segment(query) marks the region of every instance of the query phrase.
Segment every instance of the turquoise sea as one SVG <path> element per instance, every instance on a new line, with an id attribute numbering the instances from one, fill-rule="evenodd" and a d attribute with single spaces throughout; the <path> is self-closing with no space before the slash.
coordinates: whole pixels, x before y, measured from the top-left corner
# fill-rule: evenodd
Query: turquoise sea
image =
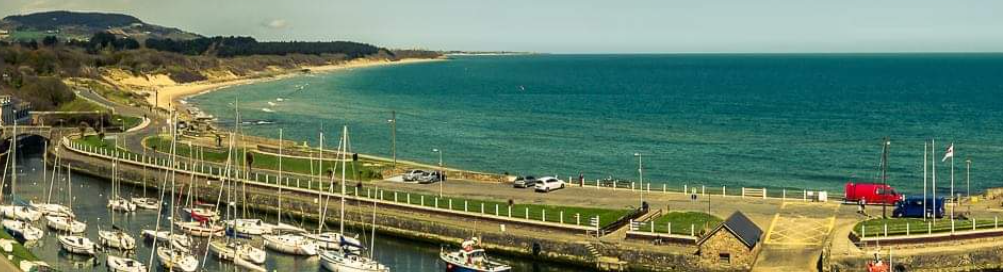
<path id="1" fill-rule="evenodd" d="M 220 118 L 221 126 L 233 127 L 233 102 L 238 98 L 242 120 L 268 121 L 244 127 L 249 134 L 277 137 L 279 127 L 284 129 L 286 137 L 315 143 L 322 130 L 333 144 L 343 123 L 350 126 L 354 151 L 390 157 L 390 112 L 397 111 L 398 158 L 429 163 L 438 162 L 432 148 L 442 149 L 446 166 L 493 172 L 532 175 L 584 176 L 589 180 L 609 176 L 637 180 L 637 159 L 633 153 L 643 153 L 644 180 L 681 189 L 683 184 L 712 186 L 823 189 L 839 193 L 846 180 L 877 181 L 884 136 L 891 137 L 889 182 L 904 192 L 922 192 L 924 142 L 936 138 L 938 186 L 946 194 L 950 180 L 950 161 L 939 162 L 948 144 L 955 142 L 957 192 L 965 193 L 965 158 L 971 158 L 972 191 L 1003 185 L 1003 54 L 843 54 L 723 55 L 553 55 L 452 57 L 446 61 L 368 68 L 305 76 L 226 89 L 188 99 L 191 103 Z"/>

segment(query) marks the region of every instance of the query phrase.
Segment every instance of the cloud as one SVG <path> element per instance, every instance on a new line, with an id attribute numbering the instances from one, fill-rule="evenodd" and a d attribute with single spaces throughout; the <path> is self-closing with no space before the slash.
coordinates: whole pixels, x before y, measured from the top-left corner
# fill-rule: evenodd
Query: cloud
<path id="1" fill-rule="evenodd" d="M 282 29 L 288 27 L 288 24 L 286 20 L 282 19 L 273 19 L 268 21 L 263 24 L 266 27 L 274 29 Z"/>

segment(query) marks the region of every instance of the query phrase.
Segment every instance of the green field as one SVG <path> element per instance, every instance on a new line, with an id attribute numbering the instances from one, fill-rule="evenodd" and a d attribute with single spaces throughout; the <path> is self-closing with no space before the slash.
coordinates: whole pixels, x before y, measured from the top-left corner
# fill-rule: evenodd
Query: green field
<path id="1" fill-rule="evenodd" d="M 948 218 L 938 219 L 935 225 L 932 219 L 927 220 L 912 218 L 889 218 L 887 219 L 872 219 L 860 222 L 854 227 L 853 232 L 859 236 L 866 235 L 867 237 L 884 236 L 884 229 L 887 224 L 888 236 L 906 235 L 908 230 L 909 234 L 921 234 L 951 232 L 951 220 Z M 985 219 L 978 219 L 974 222 L 976 229 L 991 229 L 996 227 L 996 218 L 987 218 Z M 972 220 L 955 220 L 954 227 L 956 231 L 972 230 L 973 224 Z"/>
<path id="2" fill-rule="evenodd" d="M 654 231 L 657 233 L 668 233 L 669 222 L 672 224 L 672 234 L 685 235 L 691 235 L 691 225 L 696 236 L 701 236 L 704 232 L 719 225 L 723 220 L 713 215 L 700 212 L 670 212 L 656 218 L 649 222 L 643 222 L 639 224 L 639 231 L 647 232 L 651 232 L 651 224 L 654 224 Z"/>
<path id="3" fill-rule="evenodd" d="M 283 172 L 291 172 L 295 173 L 315 175 L 320 172 L 321 165 L 316 162 L 312 162 L 308 159 L 294 158 L 286 157 L 282 159 L 282 168 Z M 382 179 L 380 168 L 362 166 L 362 164 L 369 161 L 361 160 L 354 163 L 350 162 L 345 166 L 348 170 L 347 175 L 354 180 L 367 180 Z M 258 169 L 279 170 L 279 160 L 278 156 L 260 153 L 252 153 L 253 159 L 252 167 Z M 159 152 L 169 152 L 170 148 L 170 140 L 165 137 L 154 136 L 144 139 L 144 143 L 148 148 L 155 149 Z M 226 162 L 228 155 L 226 151 L 212 150 L 207 149 L 196 155 L 210 162 L 222 163 Z M 192 154 L 187 144 L 180 142 L 176 145 L 176 155 L 183 157 L 187 157 Z M 243 149 L 238 149 L 235 153 L 239 155 L 232 159 L 237 163 L 243 166 L 245 158 Z M 340 162 L 336 167 L 332 161 L 326 161 L 323 165 L 324 172 L 330 173 L 335 167 L 340 168 Z M 343 169 L 338 169 L 336 174 L 340 175 Z"/>

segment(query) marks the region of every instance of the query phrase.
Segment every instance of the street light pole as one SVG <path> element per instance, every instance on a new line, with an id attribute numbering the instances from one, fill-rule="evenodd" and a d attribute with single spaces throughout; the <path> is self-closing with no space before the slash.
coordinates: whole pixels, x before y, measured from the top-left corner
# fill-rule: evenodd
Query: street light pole
<path id="1" fill-rule="evenodd" d="M 439 180 L 440 186 L 439 195 L 440 199 L 443 195 L 443 189 L 444 177 L 445 175 L 443 167 L 442 150 L 438 149 L 432 149 L 433 154 L 434 153 L 438 153 L 439 157 L 439 163 L 438 161 L 439 171 Z"/>
<path id="2" fill-rule="evenodd" d="M 643 175 L 642 154 L 640 153 L 636 153 L 634 154 L 638 159 L 638 171 L 639 175 L 640 191 L 640 195 L 641 205 L 643 205 L 644 201 L 643 194 L 644 196 L 644 188 Z"/>
<path id="3" fill-rule="evenodd" d="M 391 117 L 392 118 L 387 121 L 391 124 L 391 132 L 392 140 L 391 147 L 392 151 L 393 163 L 394 168 L 396 168 L 397 164 L 396 149 L 396 115 L 395 111 L 391 111 Z"/>

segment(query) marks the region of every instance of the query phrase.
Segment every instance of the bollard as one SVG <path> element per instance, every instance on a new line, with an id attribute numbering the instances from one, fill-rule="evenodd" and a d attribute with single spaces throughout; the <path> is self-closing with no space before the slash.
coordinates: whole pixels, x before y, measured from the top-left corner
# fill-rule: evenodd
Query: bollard
<path id="1" fill-rule="evenodd" d="M 654 223 L 653 221 L 649 223 L 650 228 L 650 232 L 655 233 Z"/>
<path id="2" fill-rule="evenodd" d="M 507 215 L 508 217 L 512 217 L 512 207 L 511 205 L 507 207 Z"/>
<path id="3" fill-rule="evenodd" d="M 722 186 L 722 197 L 726 197 L 726 186 Z"/>
<path id="4" fill-rule="evenodd" d="M 684 188 L 682 192 L 685 194 L 689 192 L 688 189 L 688 185 L 686 184 L 684 184 Z"/>
<path id="5" fill-rule="evenodd" d="M 464 212 L 468 212 L 468 201 L 466 200 L 464 200 Z"/>
<path id="6" fill-rule="evenodd" d="M 452 200 L 453 199 L 448 199 L 448 209 L 451 210 L 453 209 Z"/>
<path id="7" fill-rule="evenodd" d="M 498 216 L 499 214 L 499 207 L 497 203 L 495 206 L 495 216 Z"/>
<path id="8" fill-rule="evenodd" d="M 762 188 L 763 195 L 762 198 L 765 199 L 766 199 L 768 194 L 767 195 L 767 190 L 766 188 Z"/>
<path id="9" fill-rule="evenodd" d="M 398 192 L 395 191 L 394 194 L 394 202 L 398 202 Z"/>
<path id="10" fill-rule="evenodd" d="M 806 202 L 807 202 L 807 190 L 803 190 L 803 201 Z"/>
<path id="11" fill-rule="evenodd" d="M 994 228 L 998 228 L 998 216 L 995 216 L 994 219 Z"/>
<path id="12" fill-rule="evenodd" d="M 887 223 L 886 222 L 883 226 L 884 237 L 887 237 L 888 235 L 887 227 Z"/>
<path id="13" fill-rule="evenodd" d="M 742 187 L 741 197 L 744 199 L 745 197 L 745 187 Z"/>
<path id="14" fill-rule="evenodd" d="M 910 222 L 907 222 L 906 231 L 906 236 L 910 235 Z"/>
<path id="15" fill-rule="evenodd" d="M 420 198 L 420 205 L 423 206 L 424 206 L 424 195 L 421 195 Z"/>
<path id="16" fill-rule="evenodd" d="M 931 222 L 927 222 L 928 224 L 928 234 L 931 234 L 932 232 L 932 224 Z"/>
<path id="17" fill-rule="evenodd" d="M 701 195 L 702 195 L 706 196 L 706 192 L 705 188 L 706 189 L 705 185 L 701 185 Z"/>
<path id="18" fill-rule="evenodd" d="M 529 219 L 529 209 L 527 206 L 525 209 L 525 219 Z"/>
<path id="19" fill-rule="evenodd" d="M 972 230 L 976 230 L 977 224 L 977 222 L 973 217 L 972 222 Z"/>
<path id="20" fill-rule="evenodd" d="M 577 213 L 575 214 L 576 224 L 577 225 L 581 225 L 580 222 L 580 215 L 581 214 Z"/>
<path id="21" fill-rule="evenodd" d="M 694 224 L 691 224 L 691 235 L 689 236 L 695 236 L 695 228 Z"/>
<path id="22" fill-rule="evenodd" d="M 543 208 L 541 212 L 542 214 L 541 219 L 542 217 L 542 221 L 546 222 L 546 210 L 544 209 Z"/>
<path id="23" fill-rule="evenodd" d="M 782 201 L 786 201 L 786 189 L 783 189 L 782 192 Z"/>
<path id="24" fill-rule="evenodd" d="M 663 184 L 663 188 L 661 189 L 663 189 L 663 193 L 667 192 L 666 184 Z"/>
<path id="25" fill-rule="evenodd" d="M 953 234 L 955 231 L 955 221 L 953 220 L 951 220 L 951 233 Z"/>
<path id="26" fill-rule="evenodd" d="M 649 193 L 651 190 L 650 186 L 651 184 L 649 183 L 647 184 L 646 185 L 646 189 Z"/>
<path id="27" fill-rule="evenodd" d="M 672 231 L 672 224 L 673 223 L 669 222 L 667 224 L 667 233 L 671 235 L 672 234 L 671 229 Z"/>
<path id="28" fill-rule="evenodd" d="M 481 206 L 481 213 L 484 214 L 485 214 L 485 205 L 482 201 Z"/>
<path id="29" fill-rule="evenodd" d="M 564 224 L 564 219 L 563 212 L 564 214 L 563 210 L 559 212 L 559 220 L 560 224 Z"/>
<path id="30" fill-rule="evenodd" d="M 435 208 L 439 208 L 439 199 L 440 198 L 436 197 L 434 199 L 434 206 Z"/>
<path id="31" fill-rule="evenodd" d="M 635 184 L 636 183 L 632 182 L 631 181 L 630 186 L 631 191 L 634 191 L 635 189 Z"/>
<path id="32" fill-rule="evenodd" d="M 861 225 L 861 238 L 866 238 L 866 227 L 865 225 Z"/>

